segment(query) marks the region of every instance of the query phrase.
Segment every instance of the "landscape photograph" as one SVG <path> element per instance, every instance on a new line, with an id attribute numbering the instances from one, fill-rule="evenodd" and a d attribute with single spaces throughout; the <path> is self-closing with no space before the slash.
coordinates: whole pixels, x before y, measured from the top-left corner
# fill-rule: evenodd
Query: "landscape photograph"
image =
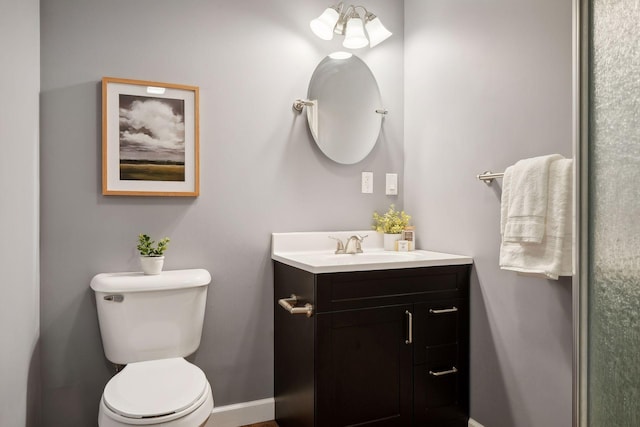
<path id="1" fill-rule="evenodd" d="M 184 100 L 121 94 L 119 98 L 119 158 L 120 180 L 137 181 L 185 181 L 185 145 Z"/>

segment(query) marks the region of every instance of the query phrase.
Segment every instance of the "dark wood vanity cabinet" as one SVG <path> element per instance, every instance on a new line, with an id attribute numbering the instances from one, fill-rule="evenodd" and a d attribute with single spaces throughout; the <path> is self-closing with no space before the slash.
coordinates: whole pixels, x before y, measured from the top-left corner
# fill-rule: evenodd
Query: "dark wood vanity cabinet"
<path id="1" fill-rule="evenodd" d="M 281 427 L 399 426 L 466 427 L 468 422 L 469 364 L 469 283 L 470 265 L 443 266 L 374 271 L 314 274 L 275 261 L 274 265 L 275 317 L 275 384 L 276 420 Z M 298 296 L 298 305 L 309 303 L 314 305 L 314 315 L 291 314 L 278 305 L 278 299 Z"/>

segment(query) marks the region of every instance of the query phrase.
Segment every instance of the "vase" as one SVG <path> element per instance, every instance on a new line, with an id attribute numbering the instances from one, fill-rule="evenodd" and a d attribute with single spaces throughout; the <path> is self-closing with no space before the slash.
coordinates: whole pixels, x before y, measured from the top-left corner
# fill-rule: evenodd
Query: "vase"
<path id="1" fill-rule="evenodd" d="M 401 234 L 394 234 L 384 233 L 384 250 L 390 251 L 394 251 L 396 250 L 395 246 L 395 242 L 401 239 Z"/>
<path id="2" fill-rule="evenodd" d="M 157 275 L 161 274 L 163 266 L 164 260 L 164 256 L 141 256 L 140 261 L 143 272 L 146 275 Z"/>

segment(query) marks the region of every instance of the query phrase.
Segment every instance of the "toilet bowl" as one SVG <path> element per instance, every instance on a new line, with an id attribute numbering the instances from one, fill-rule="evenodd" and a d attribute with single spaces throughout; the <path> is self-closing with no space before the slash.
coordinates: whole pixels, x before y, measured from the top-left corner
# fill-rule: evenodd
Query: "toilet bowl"
<path id="1" fill-rule="evenodd" d="M 112 273 L 102 273 L 94 276 L 90 284 L 95 293 L 98 318 L 105 356 L 115 365 L 127 365 L 109 381 L 105 387 L 99 406 L 98 427 L 150 426 L 177 427 L 203 427 L 212 412 L 213 402 L 211 387 L 203 371 L 183 358 L 195 352 L 200 344 L 207 297 L 207 288 L 211 280 L 209 272 L 203 269 L 165 271 L 158 275 L 148 276 L 138 272 Z"/>
<path id="2" fill-rule="evenodd" d="M 131 363 L 109 381 L 105 388 L 101 399 L 98 418 L 99 427 L 112 427 L 133 426 L 194 427 L 204 426 L 212 411 L 213 403 L 211 388 L 203 372 L 196 366 L 181 358 L 165 359 Z"/>

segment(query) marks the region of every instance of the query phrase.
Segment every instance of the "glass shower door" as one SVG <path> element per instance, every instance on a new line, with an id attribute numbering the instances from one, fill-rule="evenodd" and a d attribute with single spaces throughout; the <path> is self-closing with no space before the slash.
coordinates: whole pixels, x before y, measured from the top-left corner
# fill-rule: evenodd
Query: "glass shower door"
<path id="1" fill-rule="evenodd" d="M 640 427 L 640 0 L 591 0 L 590 43 L 589 168 L 589 234 L 588 349 L 587 406 L 589 427 Z"/>

